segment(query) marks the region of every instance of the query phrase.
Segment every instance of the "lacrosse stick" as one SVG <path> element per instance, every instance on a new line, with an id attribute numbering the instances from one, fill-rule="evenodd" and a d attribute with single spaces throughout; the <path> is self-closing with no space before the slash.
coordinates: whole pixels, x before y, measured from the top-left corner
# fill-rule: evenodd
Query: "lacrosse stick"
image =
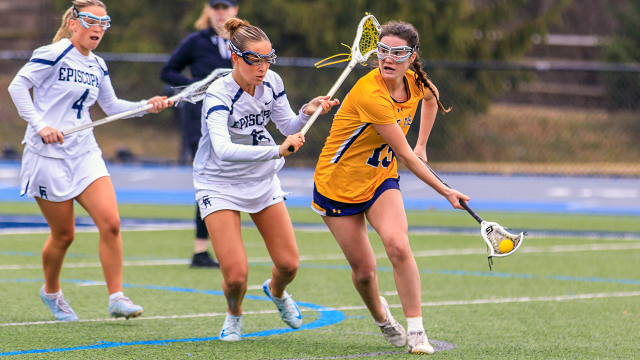
<path id="1" fill-rule="evenodd" d="M 522 232 L 517 235 L 509 233 L 504 227 L 495 222 L 488 222 L 484 220 L 474 211 L 470 207 L 466 201 L 459 199 L 460 204 L 481 226 L 481 234 L 488 247 L 490 253 L 488 258 L 490 269 L 493 262 L 492 257 L 505 257 L 514 253 L 521 245 L 526 232 Z M 512 250 L 503 253 L 500 249 L 500 244 L 504 241 L 510 241 L 514 244 Z M 438 180 L 443 184 L 449 188 L 451 188 L 448 184 L 444 183 L 430 166 L 422 159 L 421 160 Z"/>
<path id="2" fill-rule="evenodd" d="M 191 103 L 195 103 L 204 99 L 207 89 L 214 81 L 232 71 L 232 69 L 220 68 L 215 70 L 205 78 L 186 87 L 178 94 L 167 99 L 167 104 L 172 100 L 176 106 L 181 101 L 186 101 Z M 67 130 L 61 132 L 64 136 L 86 129 L 98 126 L 134 115 L 152 109 L 154 105 L 145 105 L 145 106 L 114 115 L 77 127 Z"/>
<path id="3" fill-rule="evenodd" d="M 352 53 L 335 55 L 315 64 L 320 67 L 345 61 L 349 61 L 347 66 L 337 81 L 327 94 L 330 99 L 337 91 L 349 74 L 355 67 L 357 63 L 365 64 L 370 55 L 377 51 L 378 36 L 382 28 L 376 19 L 373 15 L 367 14 L 360 22 L 358 27 L 357 34 L 350 52 Z M 319 106 L 300 132 L 304 136 L 323 110 L 322 106 Z M 324 64 L 318 65 L 324 61 L 340 55 L 348 55 L 347 59 Z M 288 149 L 292 153 L 295 149 L 292 144 Z"/>

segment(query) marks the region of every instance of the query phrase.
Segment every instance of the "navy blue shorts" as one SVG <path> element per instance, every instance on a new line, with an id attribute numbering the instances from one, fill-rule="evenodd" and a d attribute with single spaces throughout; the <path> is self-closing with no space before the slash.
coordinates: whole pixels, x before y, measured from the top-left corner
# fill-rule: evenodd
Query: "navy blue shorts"
<path id="1" fill-rule="evenodd" d="M 333 200 L 326 197 L 319 193 L 314 185 L 312 209 L 323 216 L 334 216 L 336 217 L 353 215 L 361 213 L 370 208 L 383 192 L 390 189 L 395 189 L 400 190 L 399 183 L 400 178 L 388 178 L 377 188 L 373 196 L 370 200 L 360 203 L 345 203 Z"/>

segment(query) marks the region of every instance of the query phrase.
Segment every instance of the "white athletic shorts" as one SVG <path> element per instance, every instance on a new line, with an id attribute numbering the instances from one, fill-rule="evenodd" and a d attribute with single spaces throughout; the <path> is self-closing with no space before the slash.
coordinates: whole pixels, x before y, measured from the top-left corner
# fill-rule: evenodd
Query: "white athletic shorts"
<path id="1" fill-rule="evenodd" d="M 224 210 L 232 210 L 249 213 L 257 213 L 268 207 L 283 201 L 285 196 L 291 193 L 282 192 L 280 181 L 276 174 L 272 177 L 264 180 L 233 184 L 204 184 L 194 181 L 194 185 L 196 190 L 196 200 L 200 209 L 202 219 L 215 211 Z"/>
<path id="2" fill-rule="evenodd" d="M 76 198 L 91 184 L 98 179 L 109 175 L 100 149 L 96 148 L 76 158 L 66 159 L 54 158 L 41 156 L 25 148 L 22 159 L 21 178 L 21 196 L 27 194 L 28 198 L 38 197 L 53 202 L 61 202 Z"/>

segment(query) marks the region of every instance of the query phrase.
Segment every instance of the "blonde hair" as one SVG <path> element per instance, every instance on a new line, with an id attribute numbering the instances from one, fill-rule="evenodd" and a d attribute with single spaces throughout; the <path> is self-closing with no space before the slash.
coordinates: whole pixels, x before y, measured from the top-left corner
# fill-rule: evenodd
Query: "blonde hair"
<path id="1" fill-rule="evenodd" d="M 237 18 L 231 18 L 225 22 L 224 27 L 228 32 L 231 43 L 241 51 L 246 51 L 248 43 L 255 42 L 266 41 L 270 42 L 270 41 L 266 34 L 260 28 L 251 25 L 248 21 Z"/>
<path id="2" fill-rule="evenodd" d="M 84 8 L 91 6 L 98 6 L 104 8 L 106 11 L 106 6 L 102 1 L 98 0 L 75 0 L 72 7 L 71 7 L 64 13 L 61 26 L 57 32 L 52 42 L 55 43 L 63 39 L 72 37 L 72 33 L 70 29 L 70 20 L 74 18 L 72 12 L 74 5 L 78 11 Z"/>
<path id="3" fill-rule="evenodd" d="M 209 13 L 211 8 L 212 7 L 207 4 L 204 8 L 203 12 L 195 23 L 194 26 L 197 30 L 204 30 L 210 27 L 213 27 Z"/>

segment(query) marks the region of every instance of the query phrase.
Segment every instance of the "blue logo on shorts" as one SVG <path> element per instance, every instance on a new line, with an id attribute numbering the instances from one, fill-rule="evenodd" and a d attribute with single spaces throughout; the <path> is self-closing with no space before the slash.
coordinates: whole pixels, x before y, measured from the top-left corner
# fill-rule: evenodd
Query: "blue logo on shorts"
<path id="1" fill-rule="evenodd" d="M 211 205 L 208 195 L 204 195 L 206 196 L 203 196 L 202 201 L 202 205 L 206 208 Z"/>
<path id="2" fill-rule="evenodd" d="M 46 191 L 46 187 L 41 186 L 39 187 L 40 193 L 40 197 L 44 199 L 48 200 L 47 192 Z"/>

